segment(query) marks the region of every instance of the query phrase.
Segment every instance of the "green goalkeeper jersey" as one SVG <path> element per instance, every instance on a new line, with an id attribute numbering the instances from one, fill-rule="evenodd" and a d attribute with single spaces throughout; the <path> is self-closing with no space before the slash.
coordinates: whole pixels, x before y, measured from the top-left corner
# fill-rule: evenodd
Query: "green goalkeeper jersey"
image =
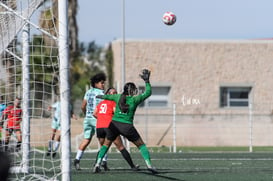
<path id="1" fill-rule="evenodd" d="M 147 98 L 151 95 L 151 87 L 150 83 L 146 83 L 145 85 L 145 89 L 144 93 L 134 96 L 127 96 L 126 99 L 126 104 L 130 105 L 127 113 L 122 113 L 122 112 L 118 105 L 121 95 L 122 94 L 107 95 L 103 95 L 102 97 L 103 99 L 112 100 L 116 102 L 116 106 L 114 115 L 112 119 L 112 120 L 124 123 L 133 124 L 133 121 L 135 113 L 137 106 L 141 103 Z"/>

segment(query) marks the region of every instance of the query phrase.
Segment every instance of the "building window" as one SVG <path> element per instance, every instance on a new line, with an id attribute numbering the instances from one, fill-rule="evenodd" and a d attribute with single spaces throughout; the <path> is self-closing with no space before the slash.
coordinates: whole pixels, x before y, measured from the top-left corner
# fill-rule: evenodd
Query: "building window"
<path id="1" fill-rule="evenodd" d="M 220 87 L 220 107 L 248 107 L 249 105 L 249 101 L 251 89 L 251 87 Z"/>
<path id="2" fill-rule="evenodd" d="M 152 95 L 148 98 L 142 103 L 141 102 L 140 107 L 168 107 L 169 103 L 169 97 L 170 87 L 168 86 L 153 86 L 152 89 Z M 141 86 L 143 87 L 139 87 L 139 89 L 140 93 L 144 92 L 145 88 L 145 87 Z"/>

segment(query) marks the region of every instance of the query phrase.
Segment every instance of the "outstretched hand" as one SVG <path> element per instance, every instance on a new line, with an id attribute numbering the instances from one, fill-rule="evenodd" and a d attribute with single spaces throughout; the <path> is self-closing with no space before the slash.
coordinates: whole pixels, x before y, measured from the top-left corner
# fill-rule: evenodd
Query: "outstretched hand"
<path id="1" fill-rule="evenodd" d="M 138 75 L 147 83 L 149 83 L 149 80 L 151 71 L 147 69 L 143 69 L 142 72 L 142 74 Z"/>

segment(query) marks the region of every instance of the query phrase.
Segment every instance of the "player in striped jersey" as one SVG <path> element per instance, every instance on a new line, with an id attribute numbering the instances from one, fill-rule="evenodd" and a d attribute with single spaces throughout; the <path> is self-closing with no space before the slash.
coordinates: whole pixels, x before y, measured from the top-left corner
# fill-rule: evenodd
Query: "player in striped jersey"
<path id="1" fill-rule="evenodd" d="M 86 148 L 89 144 L 90 143 L 92 138 L 95 133 L 96 127 L 96 119 L 93 115 L 93 113 L 98 103 L 102 101 L 103 100 L 95 97 L 98 95 L 103 95 L 104 93 L 104 87 L 106 79 L 106 75 L 103 73 L 99 73 L 97 74 L 91 78 L 91 84 L 92 88 L 88 90 L 85 94 L 83 99 L 81 108 L 85 116 L 83 124 L 84 136 L 84 138 L 79 147 L 74 161 L 74 165 L 76 169 L 76 170 L 80 170 L 80 159 L 81 159 Z"/>

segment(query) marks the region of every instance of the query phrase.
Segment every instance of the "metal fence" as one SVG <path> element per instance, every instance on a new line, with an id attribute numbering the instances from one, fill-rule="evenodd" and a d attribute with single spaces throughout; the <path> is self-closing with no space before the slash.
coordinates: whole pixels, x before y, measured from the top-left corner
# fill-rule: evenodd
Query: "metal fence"
<path id="1" fill-rule="evenodd" d="M 214 147 L 225 146 L 231 147 L 242 146 L 249 147 L 249 151 L 252 151 L 253 146 L 273 146 L 273 117 L 270 111 L 258 108 L 260 107 L 251 105 L 247 108 L 241 109 L 232 108 L 233 110 L 215 112 L 213 113 L 201 113 L 187 114 L 179 113 L 175 110 L 178 110 L 180 105 L 173 104 L 172 108 L 159 111 L 148 109 L 135 115 L 135 126 L 148 146 L 165 146 L 172 147 L 175 152 L 177 147 L 204 146 Z"/>

